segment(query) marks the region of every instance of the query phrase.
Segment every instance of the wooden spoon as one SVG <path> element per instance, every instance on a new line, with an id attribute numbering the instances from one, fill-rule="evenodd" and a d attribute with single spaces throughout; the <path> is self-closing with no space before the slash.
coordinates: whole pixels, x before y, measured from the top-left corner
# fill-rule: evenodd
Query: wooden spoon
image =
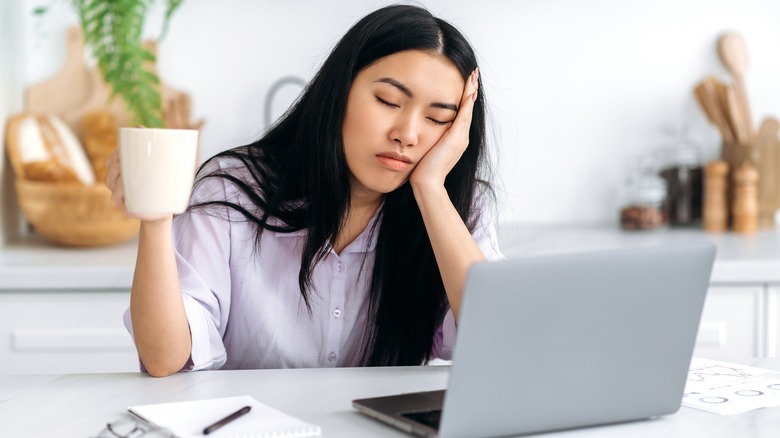
<path id="1" fill-rule="evenodd" d="M 742 105 L 741 107 L 739 96 L 735 86 L 727 86 L 726 91 L 726 102 L 731 124 L 734 130 L 735 138 L 738 145 L 747 147 L 750 146 L 750 139 L 749 126 L 746 125 L 744 121 L 744 111 Z M 730 163 L 734 165 L 738 163 Z"/>
<path id="2" fill-rule="evenodd" d="M 734 143 L 734 138 L 729 124 L 727 120 L 727 116 L 723 111 L 719 102 L 718 92 L 715 87 L 715 84 L 711 81 L 715 78 L 710 77 L 706 77 L 694 87 L 694 95 L 696 99 L 708 120 L 719 129 L 723 141 L 730 144 Z"/>
<path id="3" fill-rule="evenodd" d="M 740 113 L 732 115 L 735 119 L 739 119 L 747 135 L 746 141 L 753 141 L 754 135 L 753 123 L 746 91 L 744 78 L 747 68 L 747 50 L 743 39 L 740 34 L 733 32 L 729 32 L 721 35 L 718 41 L 717 48 L 719 56 L 722 62 L 734 79 L 734 85 L 737 103 L 734 107 Z"/>

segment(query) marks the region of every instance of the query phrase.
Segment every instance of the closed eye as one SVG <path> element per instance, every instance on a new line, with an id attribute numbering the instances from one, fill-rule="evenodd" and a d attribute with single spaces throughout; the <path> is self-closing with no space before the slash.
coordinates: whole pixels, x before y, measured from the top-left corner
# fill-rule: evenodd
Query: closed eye
<path id="1" fill-rule="evenodd" d="M 438 125 L 446 125 L 452 122 L 450 121 L 442 121 L 434 119 L 429 117 L 428 120 L 429 120 L 435 124 Z"/>
<path id="2" fill-rule="evenodd" d="M 400 106 L 398 105 L 385 100 L 378 96 L 375 96 L 376 100 L 380 103 L 391 108 L 400 108 Z M 446 125 L 452 122 L 453 121 L 443 121 L 428 117 L 427 119 L 429 120 L 436 125 Z"/>
<path id="3" fill-rule="evenodd" d="M 391 103 L 377 96 L 376 95 L 376 100 L 382 104 L 392 108 L 399 108 L 400 106 L 396 104 Z"/>

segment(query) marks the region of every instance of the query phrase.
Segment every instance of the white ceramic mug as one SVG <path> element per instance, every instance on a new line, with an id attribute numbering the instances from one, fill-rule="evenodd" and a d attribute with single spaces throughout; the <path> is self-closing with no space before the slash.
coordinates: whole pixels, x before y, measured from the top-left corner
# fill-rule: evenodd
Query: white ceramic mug
<path id="1" fill-rule="evenodd" d="M 121 176 L 124 189 L 126 207 L 130 213 L 155 214 L 181 213 L 186 210 L 192 190 L 197 162 L 198 130 L 137 128 L 119 128 L 118 141 Z"/>

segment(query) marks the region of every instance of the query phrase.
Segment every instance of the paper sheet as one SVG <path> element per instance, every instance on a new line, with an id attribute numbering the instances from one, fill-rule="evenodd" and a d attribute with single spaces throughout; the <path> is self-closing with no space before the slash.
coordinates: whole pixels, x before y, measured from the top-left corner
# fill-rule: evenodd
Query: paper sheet
<path id="1" fill-rule="evenodd" d="M 683 406 L 699 409 L 722 415 L 730 415 L 742 413 L 765 407 L 780 406 L 780 373 L 768 370 L 731 363 L 693 357 L 682 402 Z"/>

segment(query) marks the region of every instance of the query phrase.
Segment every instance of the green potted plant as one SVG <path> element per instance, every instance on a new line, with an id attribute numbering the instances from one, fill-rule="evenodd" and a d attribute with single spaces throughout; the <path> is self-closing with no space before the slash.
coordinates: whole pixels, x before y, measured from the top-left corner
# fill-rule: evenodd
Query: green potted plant
<path id="1" fill-rule="evenodd" d="M 163 110 L 163 103 L 159 87 L 160 79 L 152 69 L 147 68 L 148 64 L 155 62 L 155 55 L 142 46 L 144 24 L 148 11 L 156 0 L 70 0 L 78 16 L 84 35 L 85 44 L 90 47 L 104 81 L 110 86 L 112 98 L 119 97 L 124 103 L 132 124 L 150 127 L 164 127 Z M 165 36 L 171 17 L 184 0 L 165 0 L 166 4 L 163 28 L 158 40 Z M 34 9 L 36 14 L 44 14 L 48 8 L 42 7 Z"/>

